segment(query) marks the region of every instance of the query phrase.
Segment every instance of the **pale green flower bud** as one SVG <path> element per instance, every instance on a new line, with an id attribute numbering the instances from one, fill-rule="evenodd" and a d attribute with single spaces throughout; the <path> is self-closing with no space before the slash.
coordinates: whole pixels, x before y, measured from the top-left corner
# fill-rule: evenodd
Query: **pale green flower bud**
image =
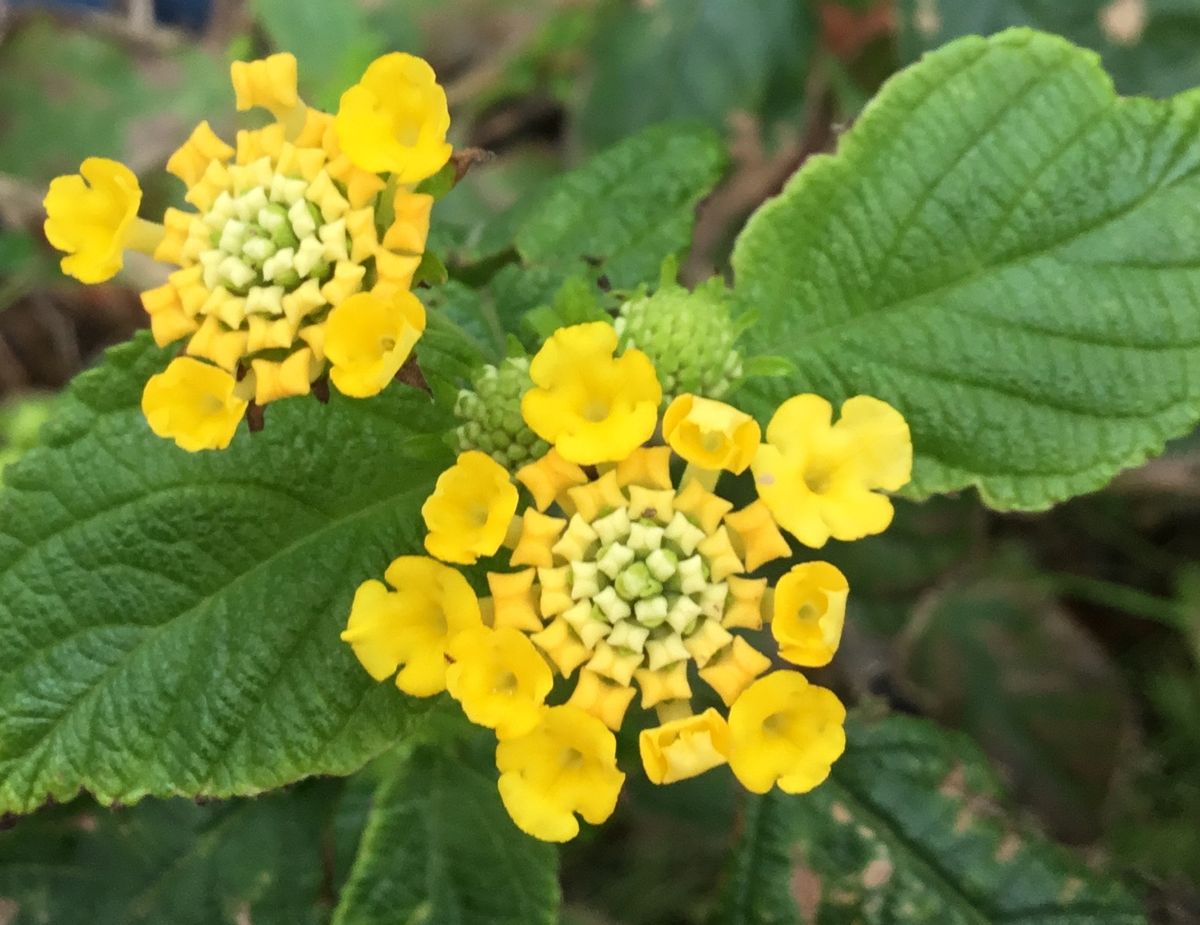
<path id="1" fill-rule="evenodd" d="M 735 346 L 738 329 L 730 313 L 728 292 L 722 280 L 715 278 L 691 291 L 674 284 L 665 285 L 652 295 L 633 299 L 622 306 L 615 323 L 622 348 L 635 347 L 646 353 L 654 364 L 663 390 L 663 402 L 668 403 L 680 394 L 692 393 L 715 399 L 723 396 L 742 373 L 742 359 Z"/>

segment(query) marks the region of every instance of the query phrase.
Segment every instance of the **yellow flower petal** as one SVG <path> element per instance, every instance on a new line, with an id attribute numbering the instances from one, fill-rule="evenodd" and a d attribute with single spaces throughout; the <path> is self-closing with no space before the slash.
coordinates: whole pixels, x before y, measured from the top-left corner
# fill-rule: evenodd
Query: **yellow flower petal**
<path id="1" fill-rule="evenodd" d="M 789 555 L 791 551 L 786 539 L 779 531 L 769 509 L 761 499 L 743 508 L 725 516 L 725 525 L 729 528 L 735 549 L 744 558 L 746 570 L 751 572 L 767 562 Z"/>
<path id="2" fill-rule="evenodd" d="M 337 137 L 343 151 L 357 167 L 372 173 L 392 173 L 404 184 L 413 184 L 433 175 L 447 163 L 452 150 L 445 138 L 450 122 L 445 94 L 432 69 L 423 59 L 403 53 L 392 53 L 378 58 L 367 69 L 360 81 L 342 95 L 335 123 Z"/>
<path id="3" fill-rule="evenodd" d="M 236 381 L 228 372 L 190 357 L 181 357 L 173 360 L 164 371 L 151 377 L 144 388 L 141 405 L 149 426 L 160 437 L 172 439 L 182 448 L 191 452 L 207 449 L 223 449 L 229 445 L 247 408 L 247 402 L 235 396 Z"/>
<path id="4" fill-rule="evenodd" d="M 634 688 L 617 683 L 593 671 L 585 669 L 581 671 L 574 690 L 567 702 L 584 710 L 602 721 L 609 729 L 616 731 L 620 729 L 626 711 L 635 694 Z"/>
<path id="5" fill-rule="evenodd" d="M 312 351 L 307 347 L 303 347 L 290 355 L 282 361 L 255 359 L 251 361 L 255 384 L 255 402 L 261 406 L 282 398 L 308 394 L 311 389 L 311 383 L 314 376 L 314 363 Z"/>
<path id="6" fill-rule="evenodd" d="M 340 638 L 350 644 L 357 658 L 376 680 L 383 680 L 399 669 L 395 682 L 403 692 L 423 697 L 439 693 L 446 688 L 446 651 L 453 638 L 460 633 L 483 625 L 477 598 L 464 577 L 455 569 L 424 556 L 406 556 L 393 560 L 384 577 L 394 590 L 389 592 L 379 581 L 365 581 L 357 591 L 346 628 Z"/>
<path id="7" fill-rule="evenodd" d="M 770 660 L 755 649 L 740 636 L 736 636 L 729 647 L 719 653 L 699 672 L 699 676 L 718 694 L 726 705 L 731 705 L 751 683 L 757 677 L 767 670 L 771 664 Z"/>
<path id="8" fill-rule="evenodd" d="M 486 578 L 492 594 L 493 608 L 493 625 L 497 628 L 511 627 L 525 632 L 536 633 L 544 627 L 537 608 L 537 598 L 533 588 L 536 572 L 532 567 L 513 573 L 500 573 L 488 572 Z"/>
<path id="9" fill-rule="evenodd" d="M 196 331 L 198 326 L 195 320 L 185 312 L 176 289 L 171 283 L 140 293 L 143 306 L 150 318 L 151 331 L 155 341 L 160 346 L 165 346 Z"/>
<path id="10" fill-rule="evenodd" d="M 653 367 L 646 354 L 632 348 L 616 358 L 617 335 L 612 326 L 602 321 L 560 328 L 545 343 L 531 362 L 530 375 L 536 386 L 522 398 L 522 414 L 534 433 L 553 444 L 564 459 L 584 465 L 624 459 L 651 437 L 657 422 L 657 410 L 663 395 Z"/>
<path id="11" fill-rule="evenodd" d="M 876 490 L 897 490 L 911 475 L 912 447 L 907 425 L 900 413 L 885 403 L 866 396 L 853 397 L 843 404 L 841 420 L 832 424 L 832 408 L 826 400 L 814 395 L 799 395 L 780 405 L 767 428 L 767 443 L 758 447 L 752 466 L 759 495 L 781 527 L 812 548 L 820 548 L 828 539 L 853 540 L 884 531 L 890 523 L 893 514 L 891 501 Z"/>
<path id="12" fill-rule="evenodd" d="M 672 449 L 687 462 L 706 470 L 724 470 L 741 474 L 750 464 L 760 440 L 760 428 L 752 417 L 727 404 L 684 393 L 668 406 L 663 418 L 663 436 Z"/>
<path id="13" fill-rule="evenodd" d="M 755 793 L 765 793 L 777 784 L 786 793 L 802 793 L 813 789 L 827 777 L 831 767 L 845 749 L 844 721 L 846 710 L 832 691 L 812 685 L 797 671 L 776 671 L 756 681 L 740 695 L 729 711 L 730 748 L 729 762 L 734 774 L 745 787 Z"/>
<path id="14" fill-rule="evenodd" d="M 642 694 L 641 706 L 647 709 L 671 700 L 686 700 L 691 697 L 692 692 L 687 676 L 688 662 L 680 661 L 656 670 L 645 668 L 635 671 L 635 677 Z"/>
<path id="15" fill-rule="evenodd" d="M 562 500 L 562 496 L 573 486 L 582 485 L 588 482 L 588 477 L 579 466 L 566 460 L 553 449 L 539 459 L 522 467 L 516 474 L 516 479 L 524 485 L 533 496 L 537 510 L 543 511 L 557 500 Z"/>
<path id="16" fill-rule="evenodd" d="M 138 180 L 131 170 L 116 161 L 102 158 L 88 158 L 82 162 L 79 174 L 58 177 L 51 182 L 44 202 L 47 218 L 43 227 L 50 245 L 67 254 L 60 263 L 63 272 L 85 283 L 97 283 L 111 278 L 123 267 L 123 251 L 135 222 L 142 195 Z"/>
<path id="17" fill-rule="evenodd" d="M 278 53 L 261 60 L 232 62 L 231 67 L 231 81 L 234 87 L 238 112 L 258 107 L 266 108 L 279 118 L 299 105 L 297 90 L 297 60 L 291 53 Z"/>
<path id="18" fill-rule="evenodd" d="M 487 455 L 478 451 L 469 451 L 459 455 L 455 464 L 440 475 L 434 491 L 422 506 L 422 515 L 428 531 L 424 544 L 430 553 L 448 562 L 473 565 L 480 557 L 493 555 L 502 544 L 517 507 L 518 491 L 510 482 L 508 472 Z"/>
<path id="19" fill-rule="evenodd" d="M 325 325 L 324 353 L 331 365 L 330 379 L 342 393 L 352 397 L 369 397 L 379 393 L 393 380 L 425 329 L 426 318 L 424 306 L 410 291 L 396 291 L 389 299 L 370 293 L 358 293 L 351 296 L 331 311 Z"/>
<path id="20" fill-rule="evenodd" d="M 843 627 L 849 586 L 842 572 L 828 562 L 810 562 L 795 566 L 779 580 L 775 588 L 772 634 L 779 643 L 781 656 L 794 664 L 809 667 L 820 667 L 828 664 L 837 650 Z"/>
<path id="21" fill-rule="evenodd" d="M 506 809 L 518 827 L 531 836 L 545 841 L 562 842 L 572 839 L 580 831 L 576 813 L 593 825 L 605 821 L 614 810 L 625 776 L 616 767 L 616 739 L 600 720 L 576 706 L 562 705 L 546 709 L 538 726 L 524 736 L 499 741 L 495 759 L 500 773 L 499 790 Z"/>
<path id="22" fill-rule="evenodd" d="M 212 160 L 224 162 L 233 157 L 236 150 L 216 135 L 207 121 L 201 121 L 195 128 L 185 143 L 171 155 L 166 164 L 166 170 L 182 180 L 189 187 L 200 180 Z"/>
<path id="23" fill-rule="evenodd" d="M 657 727 L 643 730 L 639 737 L 639 748 L 648 779 L 655 784 L 667 784 L 694 777 L 726 762 L 730 748 L 729 730 L 725 720 L 716 710 L 710 708 L 701 714 L 671 721 Z"/>
<path id="24" fill-rule="evenodd" d="M 551 670 L 527 636 L 513 628 L 490 629 L 480 626 L 459 633 L 450 642 L 447 652 L 453 662 L 446 671 L 447 691 L 460 703 L 470 722 L 494 729 L 500 739 L 526 734 L 538 724 L 546 697 L 552 688 L 553 678 Z"/>

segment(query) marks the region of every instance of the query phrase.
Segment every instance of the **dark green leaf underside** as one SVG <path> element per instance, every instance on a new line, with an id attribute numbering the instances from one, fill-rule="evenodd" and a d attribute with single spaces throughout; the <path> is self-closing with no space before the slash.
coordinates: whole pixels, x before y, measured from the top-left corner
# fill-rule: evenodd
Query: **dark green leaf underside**
<path id="1" fill-rule="evenodd" d="M 918 719 L 893 717 L 875 721 L 853 720 L 848 724 L 848 747 L 829 780 L 810 795 L 788 796 L 775 791 L 750 803 L 721 922 L 730 925 L 779 925 L 801 921 L 829 925 L 936 922 L 940 925 L 982 925 L 999 921 L 1016 925 L 1142 925 L 1145 916 L 1113 878 L 1091 872 L 1067 851 L 1016 827 L 1000 814 L 996 779 L 975 748 L 965 738 Z"/>
<path id="2" fill-rule="evenodd" d="M 391 776 L 382 783 L 375 796 L 357 858 L 334 919 L 335 925 L 390 925 L 397 922 L 426 922 L 441 925 L 550 925 L 557 921 L 559 898 L 556 848 L 523 835 L 512 823 L 499 800 L 495 769 L 490 764 L 492 736 L 478 736 L 487 741 L 479 755 L 468 756 L 455 744 L 419 748 L 404 757 Z"/>

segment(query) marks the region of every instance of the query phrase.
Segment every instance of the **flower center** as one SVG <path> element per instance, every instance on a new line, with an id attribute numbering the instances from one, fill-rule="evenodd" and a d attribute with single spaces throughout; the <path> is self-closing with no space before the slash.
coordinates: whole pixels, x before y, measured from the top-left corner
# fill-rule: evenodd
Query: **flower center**
<path id="1" fill-rule="evenodd" d="M 655 671 L 692 657 L 689 645 L 711 620 L 720 624 L 728 595 L 728 584 L 711 580 L 712 567 L 697 548 L 708 535 L 681 512 L 644 508 L 635 512 L 629 507 L 616 507 L 595 518 L 586 528 L 595 537 L 577 558 L 569 562 L 569 591 L 574 604 L 562 615 L 590 651 L 604 641 L 623 658 Z"/>
<path id="2" fill-rule="evenodd" d="M 226 289 L 230 294 L 247 297 L 247 312 L 253 304 L 277 309 L 271 314 L 281 314 L 280 298 L 311 279 L 321 282 L 328 280 L 337 261 L 349 259 L 349 241 L 344 218 L 326 222 L 318 205 L 305 197 L 311 186 L 303 179 L 276 175 L 269 186 L 256 185 L 239 192 L 226 190 L 220 193 L 202 220 L 210 231 L 209 245 L 196 256 L 203 269 L 203 281 L 208 290 Z"/>
<path id="3" fill-rule="evenodd" d="M 590 422 L 599 422 L 604 420 L 609 416 L 610 408 L 608 403 L 598 399 L 590 399 L 585 407 L 583 416 Z"/>

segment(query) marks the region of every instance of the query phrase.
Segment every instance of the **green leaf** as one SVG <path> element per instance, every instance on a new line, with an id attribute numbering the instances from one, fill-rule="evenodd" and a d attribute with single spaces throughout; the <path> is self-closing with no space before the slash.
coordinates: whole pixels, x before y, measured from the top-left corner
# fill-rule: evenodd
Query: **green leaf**
<path id="1" fill-rule="evenodd" d="M 485 362 L 483 348 L 445 312 L 432 311 L 427 314 L 427 327 L 416 349 L 422 371 L 436 399 L 448 408 L 453 408 L 460 388 L 466 384 L 475 370 Z"/>
<path id="2" fill-rule="evenodd" d="M 326 894 L 335 884 L 326 883 L 322 851 L 335 845 L 323 840 L 340 783 L 310 782 L 293 791 L 257 799 L 202 806 L 186 801 L 148 801 L 132 809 L 104 810 L 84 801 L 19 820 L 11 831 L 0 833 L 0 907 L 9 925 L 65 925 L 85 921 L 91 925 L 238 925 L 252 920 L 256 925 L 316 925 L 327 920 Z"/>
<path id="3" fill-rule="evenodd" d="M 373 800 L 357 858 L 334 918 L 335 925 L 388 925 L 399 922 L 454 923 L 458 925 L 548 925 L 557 922 L 559 895 L 556 848 L 523 835 L 512 823 L 500 801 L 490 756 L 493 740 L 489 734 L 485 753 L 470 756 L 442 747 L 419 746 L 402 759 L 392 775 L 383 781 Z"/>
<path id="4" fill-rule="evenodd" d="M 924 52 L 966 34 L 991 34 L 1012 26 L 1030 26 L 1059 34 L 1099 53 L 1122 93 L 1166 96 L 1200 85 L 1200 60 L 1195 52 L 1195 36 L 1200 28 L 1200 0 L 1095 0 L 1079 3 L 1064 3 L 1059 0 L 973 0 L 969 4 L 947 0 L 898 0 L 899 48 L 904 61 L 914 61 Z"/>
<path id="5" fill-rule="evenodd" d="M 323 0 L 252 0 L 251 9 L 278 50 L 292 52 L 297 57 L 300 87 L 313 104 L 334 112 L 342 92 L 358 80 L 365 68 L 383 48 L 383 37 L 372 32 L 363 4 L 355 2 L 328 3 Z"/>
<path id="6" fill-rule="evenodd" d="M 1016 29 L 987 40 L 966 37 L 889 81 L 833 155 L 810 159 L 781 194 L 752 217 L 734 247 L 737 299 L 762 314 L 746 339 L 765 352 L 789 343 L 800 373 L 785 380 L 758 380 L 748 387 L 762 416 L 787 395 L 814 390 L 836 401 L 858 393 L 874 394 L 903 410 L 912 428 L 916 460 L 911 493 L 921 496 L 976 485 L 987 504 L 1003 509 L 1037 509 L 1104 485 L 1117 471 L 1140 462 L 1200 419 L 1200 338 L 1200 214 L 1185 205 L 1200 192 L 1200 94 L 1164 102 L 1117 98 L 1093 55 L 1051 36 Z"/>
<path id="7" fill-rule="evenodd" d="M 942 586 L 922 601 L 899 643 L 898 669 L 906 694 L 934 718 L 969 733 L 1007 773 L 1020 800 L 1036 809 L 1056 835 L 1077 843 L 1096 839 L 1118 762 L 1134 735 L 1132 707 L 1117 669 L 1094 639 L 1035 586 L 1015 580 L 988 578 Z"/>
<path id="8" fill-rule="evenodd" d="M 651 4 L 622 4 L 613 6 L 591 48 L 596 73 L 578 120 L 583 136 L 592 146 L 611 143 L 646 126 L 669 119 L 696 118 L 723 133 L 734 110 L 760 114 L 777 100 L 786 100 L 792 107 L 801 105 L 806 67 L 817 32 L 809 5 L 787 0 L 745 0 L 735 4 L 722 0 L 664 0 Z"/>
<path id="9" fill-rule="evenodd" d="M 946 732 L 926 721 L 897 716 L 873 721 L 854 717 L 847 723 L 848 751 L 835 765 L 830 779 L 809 795 L 788 796 L 777 790 L 749 801 L 720 924 L 759 925 L 806 922 L 822 925 L 927 922 L 949 925 L 1002 922 L 1012 925 L 1141 925 L 1146 917 L 1117 881 L 1090 871 L 1078 858 L 1034 833 L 1020 830 L 1000 813 L 998 782 L 977 751 L 960 735 Z"/>
<path id="10" fill-rule="evenodd" d="M 652 127 L 609 148 L 575 170 L 551 181 L 535 201 L 526 206 L 514 236 L 517 250 L 526 263 L 568 267 L 562 278 L 571 275 L 580 258 L 585 258 L 617 288 L 630 288 L 642 282 L 656 280 L 663 258 L 681 253 L 690 242 L 696 204 L 716 185 L 726 161 L 719 140 L 711 130 L 698 125 L 670 124 Z"/>
<path id="11" fill-rule="evenodd" d="M 190 455 L 151 434 L 138 409 L 142 385 L 170 356 L 141 335 L 74 382 L 43 436 L 46 447 L 33 450 L 3 474 L 9 484 L 0 500 L 0 811 L 29 812 L 50 797 L 63 802 L 85 788 L 104 803 L 175 794 L 219 796 L 257 793 L 309 775 L 350 773 L 400 738 L 423 707 L 368 677 L 339 638 L 357 582 L 380 573 L 393 555 L 420 549 L 418 509 L 450 454 L 429 438 L 444 432 L 450 421 L 423 394 L 397 385 L 376 400 L 356 401 L 334 396 L 326 407 L 307 396 L 270 405 L 263 433 L 240 432 L 228 451 Z"/>

